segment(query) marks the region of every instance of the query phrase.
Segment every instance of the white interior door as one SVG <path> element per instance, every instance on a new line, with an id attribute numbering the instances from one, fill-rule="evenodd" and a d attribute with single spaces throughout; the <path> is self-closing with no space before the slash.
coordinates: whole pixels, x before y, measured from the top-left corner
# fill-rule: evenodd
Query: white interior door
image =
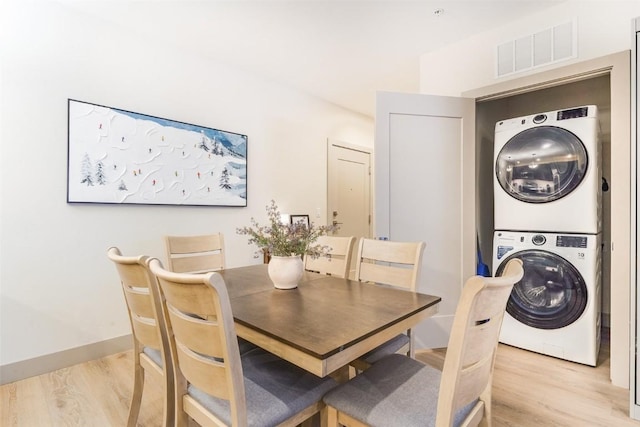
<path id="1" fill-rule="evenodd" d="M 335 235 L 342 236 L 370 237 L 372 228 L 371 221 L 372 212 L 371 197 L 371 154 L 367 149 L 358 147 L 334 140 L 328 140 L 328 208 L 327 217 L 329 222 L 334 222 L 340 227 Z"/>
<path id="2" fill-rule="evenodd" d="M 379 92 L 377 98 L 375 152 L 375 235 L 399 241 L 424 241 L 426 245 L 418 291 L 442 297 L 438 315 L 426 320 L 414 329 L 417 349 L 446 347 L 456 307 L 464 281 L 475 273 L 475 99 Z"/>

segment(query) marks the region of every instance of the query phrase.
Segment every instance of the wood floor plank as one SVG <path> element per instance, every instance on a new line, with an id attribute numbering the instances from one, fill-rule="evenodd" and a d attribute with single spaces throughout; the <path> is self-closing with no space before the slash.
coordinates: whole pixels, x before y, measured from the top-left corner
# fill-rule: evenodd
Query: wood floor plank
<path id="1" fill-rule="evenodd" d="M 102 409 L 102 402 L 93 398 L 91 391 L 92 386 L 85 381 L 81 372 L 86 368 L 86 364 L 80 364 L 45 374 L 41 376 L 46 399 L 49 403 L 49 409 L 52 420 L 53 426 L 85 426 L 89 419 L 94 426 L 110 425 Z"/>
<path id="2" fill-rule="evenodd" d="M 49 413 L 49 409 L 42 386 L 40 377 L 33 377 L 20 381 L 2 386 L 1 399 L 2 404 L 0 412 L 3 427 L 26 426 L 45 426 L 54 425 Z"/>

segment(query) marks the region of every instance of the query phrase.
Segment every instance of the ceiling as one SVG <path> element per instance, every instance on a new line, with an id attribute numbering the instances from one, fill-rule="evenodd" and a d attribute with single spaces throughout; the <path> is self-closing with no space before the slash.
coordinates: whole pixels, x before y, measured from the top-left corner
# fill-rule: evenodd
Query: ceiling
<path id="1" fill-rule="evenodd" d="M 308 0 L 286 1 L 265 0 L 253 1 L 186 0 L 160 1 L 59 0 L 62 4 L 111 23 L 156 43 L 192 51 L 197 54 L 286 84 L 351 110 L 373 117 L 376 91 L 419 92 L 419 55 L 557 4 L 565 0 L 476 0 L 466 1 L 448 0 L 430 1 Z"/>

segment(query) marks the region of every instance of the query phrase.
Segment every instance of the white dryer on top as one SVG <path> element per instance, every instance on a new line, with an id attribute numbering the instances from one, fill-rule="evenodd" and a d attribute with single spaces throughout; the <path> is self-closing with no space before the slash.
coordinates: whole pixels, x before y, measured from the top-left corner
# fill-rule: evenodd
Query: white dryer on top
<path id="1" fill-rule="evenodd" d="M 497 122 L 495 128 L 494 153 L 494 230 L 510 230 L 587 233 L 597 233 L 601 231 L 601 160 L 597 106 L 585 106 L 536 114 Z"/>

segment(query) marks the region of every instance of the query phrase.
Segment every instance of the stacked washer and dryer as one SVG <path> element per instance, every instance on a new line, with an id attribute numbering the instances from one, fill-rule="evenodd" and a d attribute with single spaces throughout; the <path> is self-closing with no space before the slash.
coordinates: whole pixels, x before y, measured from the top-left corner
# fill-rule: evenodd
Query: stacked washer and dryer
<path id="1" fill-rule="evenodd" d="M 532 351 L 592 366 L 596 366 L 600 342 L 601 306 L 601 242 L 602 220 L 601 158 L 597 107 L 590 105 L 504 120 L 496 123 L 494 146 L 494 229 L 493 274 L 499 276 L 509 259 L 518 258 L 523 261 L 525 273 L 523 279 L 515 285 L 508 302 L 500 336 L 500 342 Z"/>

